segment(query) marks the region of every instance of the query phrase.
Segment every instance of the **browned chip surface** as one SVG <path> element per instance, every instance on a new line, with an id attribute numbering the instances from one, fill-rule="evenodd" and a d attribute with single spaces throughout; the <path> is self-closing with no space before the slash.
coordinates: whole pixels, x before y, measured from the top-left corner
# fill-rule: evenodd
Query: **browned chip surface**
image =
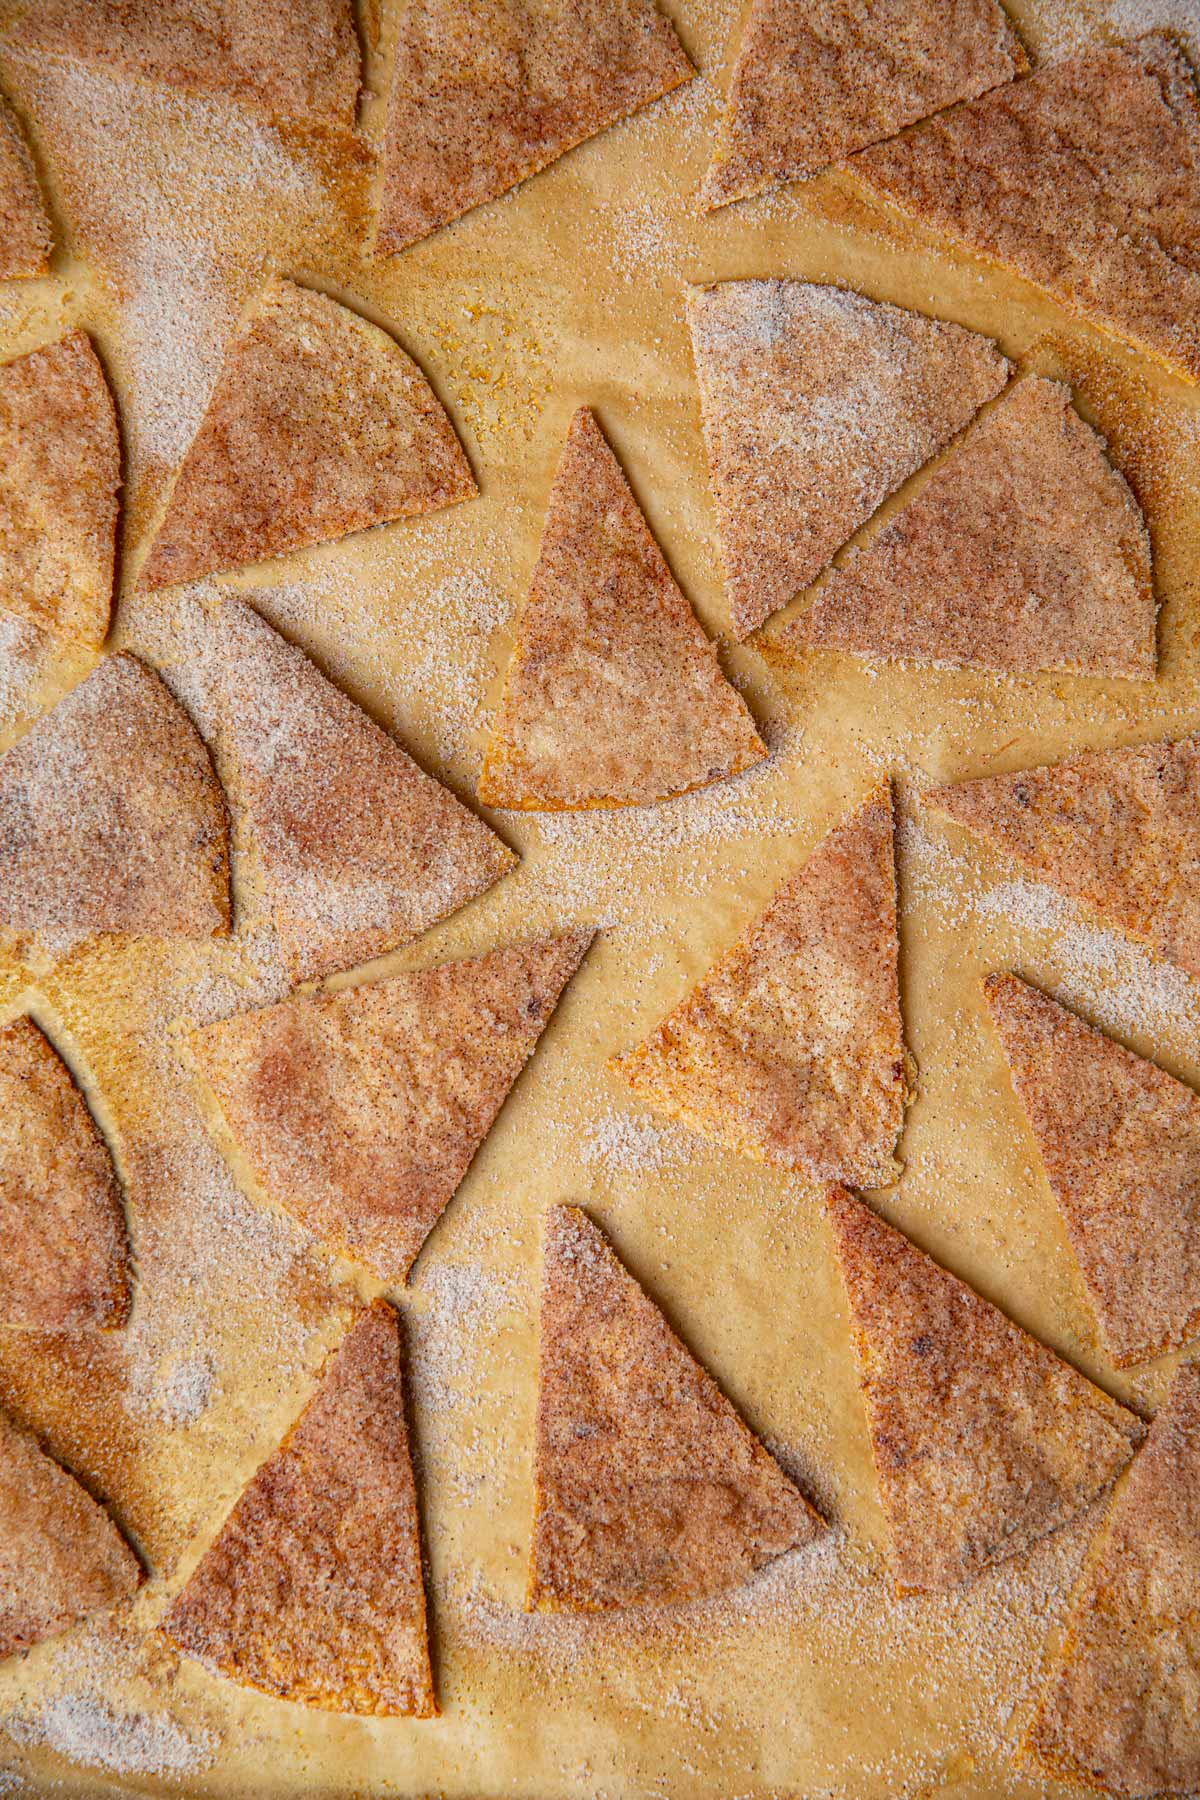
<path id="1" fill-rule="evenodd" d="M 115 405 L 102 369 L 87 335 L 75 330 L 59 342 L 0 367 L 0 606 L 28 619 L 39 628 L 98 646 L 107 635 L 112 598 L 121 456 Z"/>
<path id="2" fill-rule="evenodd" d="M 885 786 L 818 844 L 807 864 L 787 881 L 741 938 L 645 1041 L 612 1064 L 644 1102 L 752 1159 L 803 1171 L 819 1179 L 846 1179 L 867 1187 L 890 1181 L 908 1092 L 899 999 L 896 895 L 891 794 Z"/>
<path id="3" fill-rule="evenodd" d="M 34 164 L 18 124 L 7 107 L 0 100 L 0 279 L 41 276 L 49 272 L 52 231 Z"/>
<path id="4" fill-rule="evenodd" d="M 1140 1363 L 1183 1344 L 1200 1330 L 1200 1098 L 1181 1082 L 1084 1023 L 1077 1016 L 1012 975 L 994 975 L 984 985 L 1010 1068 L 1096 1310 L 1105 1346 L 1118 1367 Z"/>
<path id="5" fill-rule="evenodd" d="M 32 1437 L 0 1413 L 0 1659 L 62 1631 L 93 1612 L 110 1607 L 136 1590 L 142 1579 L 141 1565 L 106 1512 L 66 1470 L 46 1456 Z"/>
<path id="6" fill-rule="evenodd" d="M 1187 971 L 1200 974 L 1200 739 L 1088 753 L 1068 762 L 939 788 L 926 796 L 928 803 L 1004 850 L 1060 892 L 1082 902 Z"/>
<path id="7" fill-rule="evenodd" d="M 477 492 L 465 454 L 443 408 L 420 370 L 387 332 L 321 293 L 278 280 L 269 286 L 231 346 L 196 436 L 187 452 L 141 576 L 144 585 L 158 587 L 263 560 L 388 521 L 448 506 Z"/>
<path id="8" fill-rule="evenodd" d="M 278 1449 L 259 1468 L 161 1626 L 175 1644 L 233 1680 L 303 1704 L 343 1713 L 429 1717 L 437 1713 L 428 1647 L 418 1512 L 408 1437 L 397 1316 L 383 1301 L 366 1309 L 326 1366 L 318 1391 Z"/>
<path id="9" fill-rule="evenodd" d="M 723 676 L 716 654 L 679 588 L 591 411 L 576 412 L 552 489 L 541 547 L 480 786 L 481 799 L 496 806 L 533 809 L 644 804 L 737 774 L 768 754 L 744 702 Z"/>
<path id="10" fill-rule="evenodd" d="M 1156 32 L 1127 47 L 1096 47 L 920 124 L 900 138 L 861 152 L 849 165 L 855 175 L 890 200 L 974 250 L 1011 268 L 1096 324 L 1144 348 L 1191 379 L 1200 379 L 1200 120 L 1194 76 L 1180 47 Z"/>
<path id="11" fill-rule="evenodd" d="M 548 1213 L 542 1300 L 535 1473 L 536 1495 L 528 1605 L 532 1608 L 591 1610 L 649 1603 L 688 1602 L 743 1582 L 770 1560 L 821 1535 L 825 1525 L 682 1344 L 585 1214 L 575 1207 L 555 1206 Z"/>
<path id="12" fill-rule="evenodd" d="M 824 0 L 801 6 L 794 0 L 754 0 L 745 28 L 703 197 L 710 208 L 751 196 L 776 183 L 814 175 L 831 164 L 955 102 L 974 97 L 1022 72 L 1029 64 L 1003 9 L 993 0 Z"/>
<path id="13" fill-rule="evenodd" d="M 1049 1772 L 1061 1779 L 1120 1796 L 1190 1794 L 1200 1789 L 1200 1649 L 1196 1638 L 1200 1611 L 1200 1369 L 1192 1363 L 1179 1369 L 1142 1450 L 1118 1488 L 1080 1579 L 1064 1640 L 1052 1661 L 1025 1748 Z"/>
<path id="14" fill-rule="evenodd" d="M 838 549 L 897 487 L 951 440 L 1004 385 L 1009 365 L 990 340 L 963 328 L 871 300 L 851 291 L 797 281 L 741 280 L 692 291 L 688 308 L 699 386 L 705 439 L 735 633 L 741 638 L 810 584 Z"/>
<path id="15" fill-rule="evenodd" d="M 290 973 L 297 982 L 356 964 L 407 942 L 491 886 L 517 862 L 512 852 L 444 786 L 426 773 L 371 718 L 324 678 L 303 653 L 277 634 L 243 601 L 226 599 L 217 622 L 229 728 L 238 764 L 233 798 L 245 806 L 254 835 L 273 918 Z"/>
<path id="16" fill-rule="evenodd" d="M 0 1030 L 0 1328 L 18 1326 L 54 1331 L 123 1326 L 130 1308 L 129 1250 L 122 1201 L 108 1149 L 71 1074 L 38 1027 L 26 1017 Z"/>
<path id="17" fill-rule="evenodd" d="M 205 747 L 187 716 L 158 677 L 131 656 L 111 655 L 0 759 L 0 930 L 56 950 L 101 932 L 206 937 L 229 930 L 230 917 L 228 837 L 224 800 Z"/>
<path id="18" fill-rule="evenodd" d="M 1144 1432 L 1141 1422 L 843 1189 L 833 1189 L 827 1202 L 847 1295 L 881 1498 L 890 1529 L 893 1573 L 901 1591 L 949 1591 L 1028 1547 L 1082 1513 L 1121 1471 Z"/>
<path id="19" fill-rule="evenodd" d="M 303 996 L 203 1028 L 193 1035 L 196 1057 L 218 1100 L 230 1133 L 270 1199 L 293 1214 L 321 1239 L 388 1282 L 403 1282 L 424 1241 L 454 1194 L 590 942 L 592 933 L 582 930 L 330 994 Z"/>
<path id="20" fill-rule="evenodd" d="M 471 0 L 407 0 L 401 9 L 393 62 L 378 236 L 380 249 L 395 252 L 547 166 L 569 149 L 689 79 L 693 71 L 673 29 L 651 0 Z"/>

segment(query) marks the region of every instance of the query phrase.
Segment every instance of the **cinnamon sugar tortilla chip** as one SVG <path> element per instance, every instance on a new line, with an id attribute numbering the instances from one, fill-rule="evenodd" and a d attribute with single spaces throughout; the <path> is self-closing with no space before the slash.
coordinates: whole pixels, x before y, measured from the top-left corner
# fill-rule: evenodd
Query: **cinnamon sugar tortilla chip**
<path id="1" fill-rule="evenodd" d="M 776 183 L 809 176 L 955 102 L 974 97 L 1026 70 L 1028 61 L 1002 7 L 993 0 L 888 0 L 883 5 L 856 0 L 821 0 L 799 7 L 794 0 L 754 0 L 745 28 L 703 197 L 709 209 L 757 194 Z"/>
<path id="2" fill-rule="evenodd" d="M 0 607 L 16 613 L 41 630 L 97 646 L 107 636 L 113 591 L 121 454 L 115 406 L 103 370 L 85 333 L 73 330 L 64 339 L 0 367 Z"/>
<path id="3" fill-rule="evenodd" d="M 1103 442 L 1072 408 L 1067 387 L 1031 375 L 1020 381 L 972 426 L 915 495 L 876 535 L 850 553 L 817 592 L 808 619 L 781 619 L 771 641 L 784 652 L 815 644 L 865 655 L 1019 672 L 1052 670 L 1151 680 L 1156 668 L 1155 606 L 1148 531 L 1127 483 L 1105 458 Z"/>
<path id="4" fill-rule="evenodd" d="M 592 413 L 583 407 L 574 417 L 550 497 L 538 563 L 519 627 L 502 703 L 480 784 L 480 799 L 499 808 L 553 809 L 648 803 L 738 774 L 768 754 L 744 702 L 723 676 L 715 653 L 677 584 Z"/>
<path id="5" fill-rule="evenodd" d="M 22 1651 L 133 1594 L 142 1580 L 142 1568 L 113 1521 L 72 1475 L 46 1455 L 31 1436 L 0 1413 L 0 1659 Z"/>
<path id="6" fill-rule="evenodd" d="M 542 1296 L 540 1371 L 535 1462 L 535 1506 L 528 1607 L 583 1610 L 692 1601 L 743 1582 L 770 1560 L 815 1540 L 827 1528 L 674 1333 L 586 1215 L 575 1207 L 553 1206 L 548 1215 Z"/>
<path id="7" fill-rule="evenodd" d="M 1089 753 L 1063 763 L 970 781 L 930 791 L 925 802 L 1000 848 L 1061 893 L 1082 903 L 1185 970 L 1200 975 L 1200 737 Z"/>
<path id="8" fill-rule="evenodd" d="M 826 1200 L 851 1311 L 852 1326 L 881 1497 L 890 1530 L 893 1573 L 900 1591 L 948 1591 L 963 1585 L 991 1566 L 1027 1551 L 1037 1540 L 1083 1513 L 1120 1473 L 1145 1431 L 1140 1421 L 843 1189 L 832 1189 Z"/>
<path id="9" fill-rule="evenodd" d="M 1015 271 L 1097 326 L 1144 349 L 1193 381 L 1200 379 L 1200 118 L 1195 79 L 1184 53 L 1170 37 L 1152 32 L 1127 47 L 1095 46 L 916 126 L 903 136 L 859 153 L 848 165 L 854 175 L 889 201 L 972 250 Z"/>
<path id="10" fill-rule="evenodd" d="M 425 1240 L 458 1187 L 591 941 L 591 931 L 581 930 L 357 987 L 296 998 L 202 1028 L 191 1037 L 198 1063 L 215 1095 L 230 1133 L 269 1199 L 294 1215 L 318 1237 L 386 1282 L 403 1282 Z"/>
<path id="11" fill-rule="evenodd" d="M 477 492 L 466 457 L 446 413 L 419 368 L 386 331 L 322 293 L 275 280 L 260 298 L 229 350 L 196 436 L 185 457 L 140 578 L 145 586 L 159 587 L 278 556 L 378 524 L 447 506 Z"/>
<path id="12" fill-rule="evenodd" d="M 390 736 L 325 678 L 300 650 L 278 635 L 245 602 L 230 598 L 220 608 L 216 626 L 229 730 L 237 765 L 230 798 L 246 807 L 277 933 L 292 978 L 298 982 L 356 964 L 407 942 L 488 888 L 516 864 L 514 854 L 442 784 L 424 772 Z"/>
<path id="13" fill-rule="evenodd" d="M 812 583 L 836 551 L 909 476 L 947 444 L 1004 385 L 1009 365 L 991 341 L 973 332 L 830 286 L 794 281 L 737 280 L 693 291 L 687 303 L 700 392 L 703 427 L 735 634 L 744 636 Z"/>
<path id="14" fill-rule="evenodd" d="M 474 0 L 407 0 L 400 13 L 394 50 L 377 243 L 384 252 L 396 252 L 546 167 L 569 149 L 687 81 L 694 72 L 670 23 L 649 0 Z"/>
<path id="15" fill-rule="evenodd" d="M 885 1184 L 898 1172 L 893 1156 L 908 1095 L 899 997 L 896 892 L 891 791 L 885 786 L 821 841 L 806 864 L 786 881 L 757 920 L 643 1043 L 611 1063 L 642 1101 L 751 1159 L 805 1172 L 816 1179 L 847 1179 L 864 1186 Z"/>
<path id="16" fill-rule="evenodd" d="M 224 800 L 204 745 L 188 717 L 159 678 L 135 658 L 124 654 L 110 656 L 0 759 L 0 931 L 56 951 L 100 933 L 203 937 L 228 932 L 230 921 L 228 834 Z"/>
<path id="17" fill-rule="evenodd" d="M 0 279 L 41 277 L 49 272 L 52 230 L 35 167 L 19 125 L 6 105 L 0 99 Z"/>
<path id="18" fill-rule="evenodd" d="M 1192 1794 L 1200 1789 L 1200 1665 L 1196 1644 L 1196 1621 L 1200 1613 L 1200 1371 L 1194 1363 L 1179 1368 L 1142 1449 L 1119 1486 L 1080 1576 L 1063 1639 L 1049 1664 L 1037 1711 L 1023 1748 L 1052 1777 L 1112 1795 Z"/>
<path id="19" fill-rule="evenodd" d="M 1200 1332 L 1200 1097 L 1171 1075 L 1095 1030 L 1051 998 L 1012 975 L 992 975 L 985 983 L 986 1000 L 1098 1317 L 1105 1347 L 1118 1367 L 1137 1364 L 1179 1347 Z"/>
<path id="20" fill-rule="evenodd" d="M 0 1328 L 27 1327 L 48 1332 L 123 1326 L 130 1309 L 130 1256 L 122 1201 L 108 1149 L 68 1069 L 33 1021 L 23 1016 L 0 1031 Z"/>
<path id="21" fill-rule="evenodd" d="M 288 1700 L 340 1713 L 428 1718 L 438 1713 L 429 1656 L 417 1502 L 406 1422 L 398 1316 L 383 1301 L 364 1310 L 323 1373 L 317 1392 L 276 1451 L 261 1465 L 163 1621 L 162 1629 L 175 1645 L 231 1679 Z"/>

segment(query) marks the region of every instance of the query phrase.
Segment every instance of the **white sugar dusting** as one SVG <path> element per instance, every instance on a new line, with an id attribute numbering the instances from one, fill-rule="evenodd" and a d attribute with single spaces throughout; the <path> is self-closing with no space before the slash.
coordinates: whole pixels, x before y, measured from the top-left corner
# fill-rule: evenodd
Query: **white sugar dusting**
<path id="1" fill-rule="evenodd" d="M 191 1775 L 211 1765 L 217 1743 L 210 1733 L 191 1734 L 164 1713 L 122 1713 L 93 1693 L 64 1693 L 45 1702 L 37 1711 L 7 1720 L 7 1730 L 19 1745 L 41 1745 L 74 1763 L 99 1768 L 116 1774 Z"/>

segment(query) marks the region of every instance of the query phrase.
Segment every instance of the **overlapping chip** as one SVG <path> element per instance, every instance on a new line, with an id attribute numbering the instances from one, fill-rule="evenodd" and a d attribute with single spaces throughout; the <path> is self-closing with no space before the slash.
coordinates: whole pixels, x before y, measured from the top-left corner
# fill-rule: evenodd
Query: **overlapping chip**
<path id="1" fill-rule="evenodd" d="M 34 163 L 20 128 L 7 106 L 0 100 L 0 279 L 30 278 L 48 274 L 52 237 L 52 230 Z"/>

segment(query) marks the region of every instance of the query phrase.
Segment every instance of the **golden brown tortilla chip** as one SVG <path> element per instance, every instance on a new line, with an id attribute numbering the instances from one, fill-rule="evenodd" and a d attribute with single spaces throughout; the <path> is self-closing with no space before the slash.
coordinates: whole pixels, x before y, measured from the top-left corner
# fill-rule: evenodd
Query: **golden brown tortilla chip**
<path id="1" fill-rule="evenodd" d="M 547 809 L 646 804 L 738 774 L 768 754 L 744 702 L 724 678 L 714 649 L 679 588 L 591 411 L 576 412 L 551 493 L 537 567 L 519 626 L 503 699 L 480 784 L 480 799 L 497 807 Z"/>
<path id="2" fill-rule="evenodd" d="M 202 1028 L 192 1038 L 198 1063 L 216 1096 L 230 1133 L 268 1196 L 331 1247 L 366 1267 L 383 1282 L 403 1283 L 427 1236 L 456 1191 L 591 941 L 591 931 L 580 930 L 340 991 L 299 997 Z"/>
<path id="3" fill-rule="evenodd" d="M 125 1325 L 130 1307 L 130 1257 L 122 1199 L 109 1151 L 69 1070 L 33 1021 L 23 1016 L 0 1031 L 0 1326 L 65 1331 Z"/>
<path id="4" fill-rule="evenodd" d="M 228 834 L 224 800 L 206 749 L 187 715 L 157 676 L 130 655 L 111 655 L 0 759 L 0 931 L 57 950 L 100 933 L 206 937 L 228 932 L 230 920 Z"/>
<path id="5" fill-rule="evenodd" d="M 143 1578 L 140 1564 L 113 1521 L 72 1475 L 44 1453 L 32 1437 L 0 1413 L 0 1658 L 8 1657 L 66 1629 L 91 1613 L 110 1608 L 136 1590 Z"/>
<path id="6" fill-rule="evenodd" d="M 1127 47 L 1096 46 L 1069 60 L 1057 62 L 916 126 L 903 136 L 859 153 L 848 165 L 853 174 L 888 200 L 977 253 L 1009 267 L 1097 326 L 1140 347 L 1192 380 L 1200 379 L 1200 119 L 1194 75 L 1184 53 L 1171 38 L 1152 32 Z"/>
<path id="7" fill-rule="evenodd" d="M 820 0 L 801 6 L 794 0 L 754 0 L 747 20 L 703 197 L 709 209 L 757 194 L 776 183 L 806 177 L 958 101 L 973 98 L 1024 71 L 1029 63 L 1001 5 L 987 0 Z"/>
<path id="8" fill-rule="evenodd" d="M 750 1158 L 806 1173 L 819 1180 L 844 1179 L 866 1186 L 885 1184 L 898 1172 L 893 1157 L 908 1096 L 899 996 L 896 896 L 891 793 L 886 785 L 820 842 L 805 865 L 784 883 L 765 910 L 683 1001 L 632 1051 L 610 1063 L 645 1103 Z"/>
<path id="9" fill-rule="evenodd" d="M 229 1678 L 281 1698 L 336 1712 L 370 1715 L 432 1717 L 438 1712 L 430 1666 L 417 1502 L 406 1423 L 400 1335 L 395 1311 L 378 1301 L 363 1312 L 325 1368 L 315 1395 L 276 1451 L 261 1465 L 163 1621 L 162 1630 L 178 1647 Z"/>
<path id="10" fill-rule="evenodd" d="M 246 603 L 226 598 L 216 622 L 228 724 L 237 762 L 233 798 L 246 806 L 278 936 L 291 977 L 298 982 L 351 966 L 404 944 L 484 891 L 517 863 L 514 854 L 443 785 L 420 769 L 395 740 L 321 675 L 304 654 L 272 630 Z"/>
<path id="11" fill-rule="evenodd" d="M 694 72 L 670 24 L 651 0 L 476 0 L 404 0 L 394 50 L 377 243 L 384 252 L 396 252 L 546 167 L 569 149 L 688 80 Z"/>
<path id="12" fill-rule="evenodd" d="M 1140 1421 L 843 1189 L 832 1189 L 826 1200 L 846 1289 L 882 1504 L 890 1530 L 893 1571 L 899 1591 L 949 1591 L 996 1564 L 1019 1554 L 1084 1511 L 1118 1475 L 1145 1431 Z"/>
<path id="13" fill-rule="evenodd" d="M 812 583 L 836 551 L 906 479 L 948 443 L 1005 384 L 1009 365 L 990 340 L 958 326 L 867 299 L 852 291 L 798 281 L 738 280 L 691 292 L 688 308 L 701 400 L 703 427 L 735 633 L 744 636 Z"/>
<path id="14" fill-rule="evenodd" d="M 528 1607 L 583 1610 L 692 1601 L 742 1583 L 771 1560 L 818 1537 L 827 1528 L 678 1338 L 587 1216 L 576 1207 L 553 1206 L 548 1215 L 542 1298 L 540 1372 L 535 1463 L 536 1492 Z"/>
<path id="15" fill-rule="evenodd" d="M 144 586 L 159 587 L 271 558 L 378 524 L 444 507 L 478 491 L 454 428 L 422 372 L 387 332 L 322 293 L 277 280 L 268 287 L 233 342 L 198 430 L 179 471 L 167 508 L 141 574 Z"/>
<path id="16" fill-rule="evenodd" d="M 1200 1791 L 1200 1665 L 1196 1645 L 1196 1622 L 1200 1614 L 1200 1370 L 1195 1363 L 1179 1368 L 1142 1449 L 1118 1487 L 1077 1586 L 1065 1634 L 1050 1663 L 1037 1712 L 1025 1742 L 1025 1753 L 1056 1778 L 1110 1794 L 1135 1797 Z"/>
<path id="17" fill-rule="evenodd" d="M 1200 737 L 1089 753 L 1064 763 L 969 781 L 929 792 L 927 803 L 991 842 L 1067 897 L 1081 902 L 1184 969 L 1200 975 Z"/>
<path id="18" fill-rule="evenodd" d="M 31 278 L 48 274 L 53 237 L 52 229 L 34 164 L 20 127 L 6 105 L 0 99 L 0 279 Z"/>

